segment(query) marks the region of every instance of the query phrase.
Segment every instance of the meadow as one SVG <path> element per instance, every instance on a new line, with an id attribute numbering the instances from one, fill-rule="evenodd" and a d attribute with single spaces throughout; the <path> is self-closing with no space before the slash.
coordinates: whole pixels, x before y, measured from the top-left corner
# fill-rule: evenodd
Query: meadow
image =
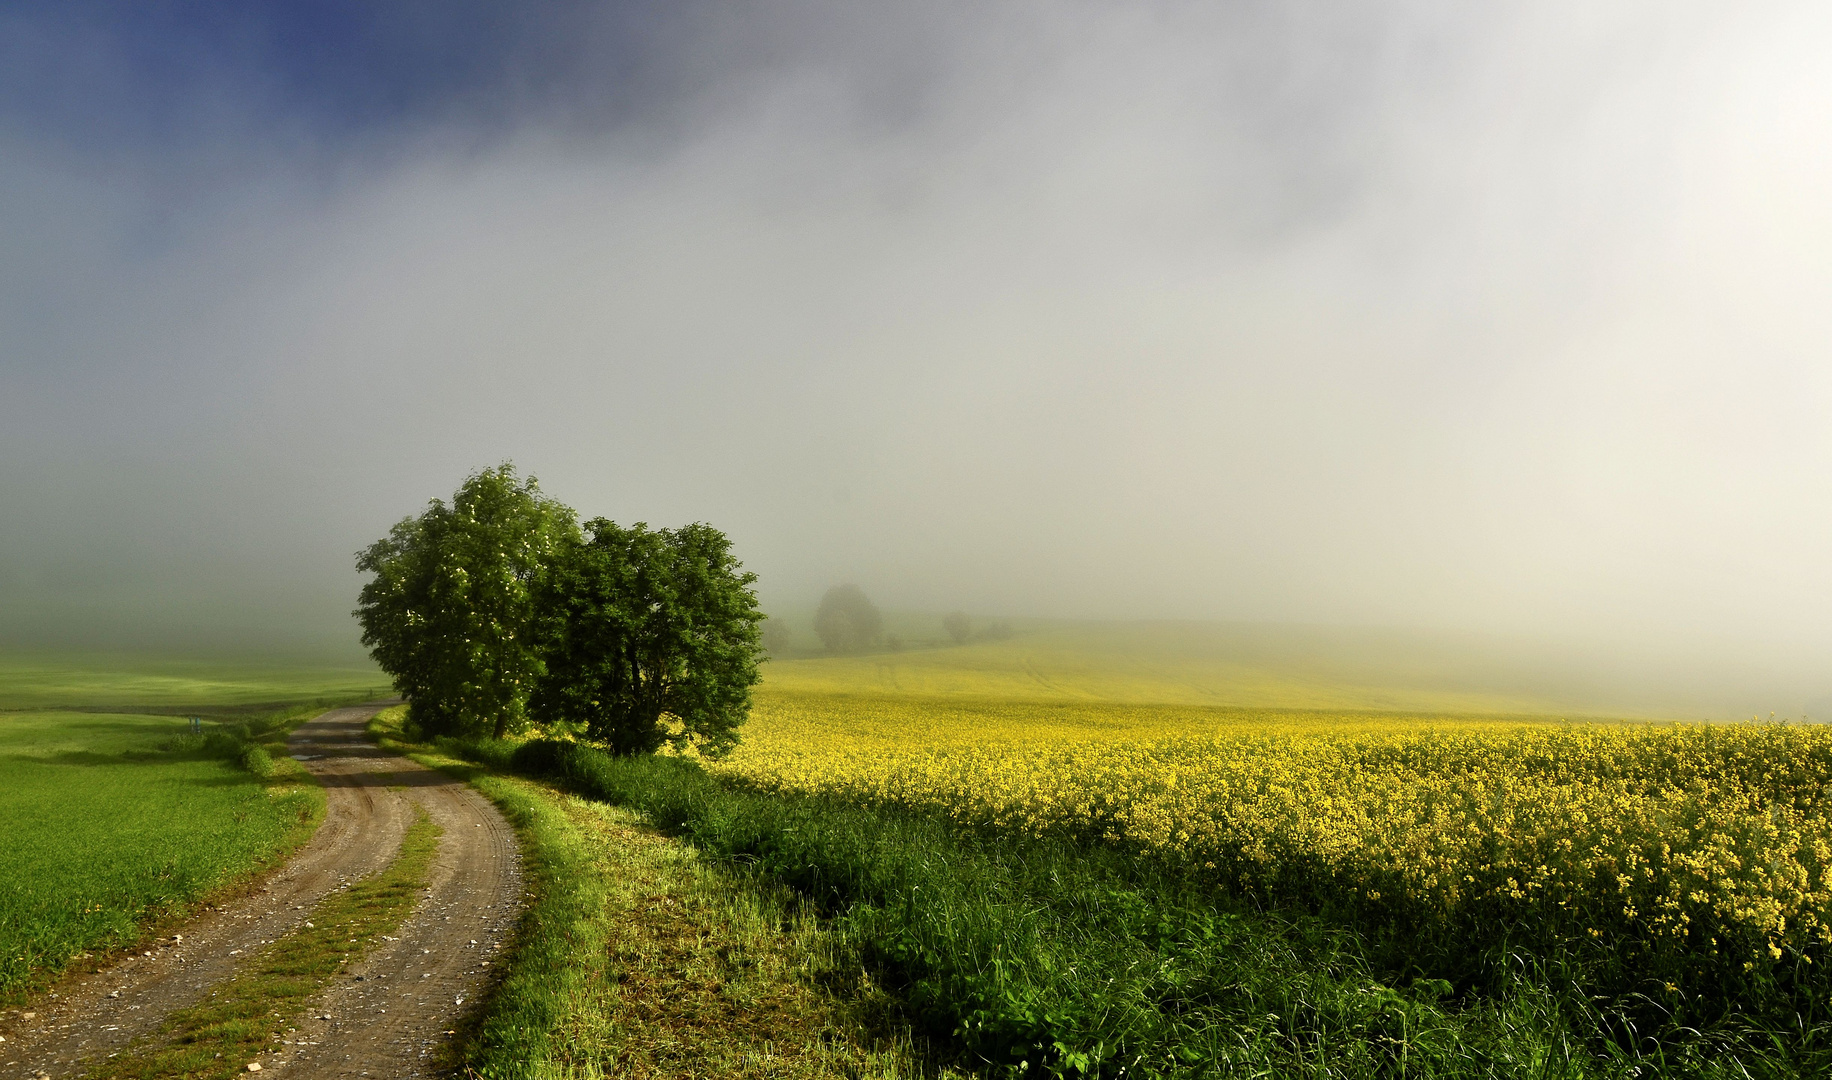
<path id="1" fill-rule="evenodd" d="M 288 726 L 330 701 L 365 696 L 378 680 L 372 671 L 104 657 L 13 655 L 0 660 L 0 880 L 0 1001 L 17 1001 L 69 966 L 128 945 L 279 860 L 309 836 L 322 814 L 323 794 L 285 757 L 281 741 Z M 191 734 L 190 712 L 205 716 L 202 736 Z"/>

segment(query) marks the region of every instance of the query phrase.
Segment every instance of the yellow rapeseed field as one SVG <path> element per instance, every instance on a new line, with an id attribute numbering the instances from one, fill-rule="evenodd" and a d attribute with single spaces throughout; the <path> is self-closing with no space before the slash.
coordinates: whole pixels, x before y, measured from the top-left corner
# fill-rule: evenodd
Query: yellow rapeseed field
<path id="1" fill-rule="evenodd" d="M 1832 938 L 1832 822 L 1825 795 L 1832 772 L 1832 731 L 1812 724 L 1671 725 L 1228 710 L 1210 708 L 771 692 L 765 688 L 739 753 L 716 767 L 762 788 L 904 804 L 949 815 L 969 826 L 1100 837 L 1193 864 L 1226 886 L 1276 898 L 1331 902 L 1411 918 L 1458 921 L 1519 918 L 1572 935 L 1615 936 L 1625 930 L 1666 946 L 1754 963 L 1813 952 Z"/>

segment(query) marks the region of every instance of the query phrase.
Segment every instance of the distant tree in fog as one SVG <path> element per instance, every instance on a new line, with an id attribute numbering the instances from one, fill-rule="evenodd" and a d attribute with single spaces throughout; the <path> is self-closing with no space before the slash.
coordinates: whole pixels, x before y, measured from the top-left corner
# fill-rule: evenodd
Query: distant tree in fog
<path id="1" fill-rule="evenodd" d="M 971 619 L 964 611 L 954 611 L 943 618 L 943 628 L 957 644 L 965 643 L 971 632 Z"/>
<path id="2" fill-rule="evenodd" d="M 792 647 L 793 635 L 786 623 L 779 618 L 766 618 L 761 630 L 763 648 L 772 657 L 786 656 Z"/>
<path id="3" fill-rule="evenodd" d="M 815 616 L 815 629 L 825 648 L 832 653 L 846 653 L 864 651 L 879 643 L 882 630 L 882 615 L 857 585 L 847 584 L 831 587 L 824 596 Z"/>

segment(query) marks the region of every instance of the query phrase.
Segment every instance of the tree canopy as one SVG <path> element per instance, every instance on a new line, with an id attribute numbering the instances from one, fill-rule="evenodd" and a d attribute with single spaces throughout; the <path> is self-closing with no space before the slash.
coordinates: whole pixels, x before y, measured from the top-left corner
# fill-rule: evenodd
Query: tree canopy
<path id="1" fill-rule="evenodd" d="M 533 631 L 538 590 L 559 548 L 578 534 L 573 511 L 541 494 L 536 478 L 519 479 L 512 465 L 506 464 L 469 475 L 448 505 L 436 498 L 420 516 L 403 519 L 382 539 L 358 554 L 357 568 L 375 576 L 362 590 L 356 614 L 363 629 L 362 641 L 411 705 L 414 721 L 430 733 L 504 735 L 525 725 L 527 699 L 544 664 Z"/>
<path id="2" fill-rule="evenodd" d="M 580 724 L 592 739 L 623 755 L 650 752 L 664 745 L 693 746 L 708 756 L 719 756 L 736 744 L 736 729 L 748 715 L 752 688 L 759 679 L 761 614 L 750 586 L 757 577 L 742 571 L 723 533 L 703 523 L 655 531 L 640 523 L 627 529 L 601 517 L 585 524 L 590 538 L 568 544 L 544 593 L 543 633 L 547 666 L 536 687 L 532 711 L 539 722 Z"/>
<path id="3" fill-rule="evenodd" d="M 573 510 L 541 494 L 535 478 L 522 479 L 508 463 L 468 476 L 449 504 L 437 499 L 358 555 L 357 568 L 374 576 L 362 589 L 358 610 L 365 645 L 409 702 L 414 723 L 430 734 L 505 736 L 529 723 L 567 724 L 618 753 L 648 753 L 668 743 L 718 757 L 735 745 L 762 659 L 754 574 L 743 572 L 724 533 L 706 524 L 655 530 L 594 518 L 581 533 Z"/>

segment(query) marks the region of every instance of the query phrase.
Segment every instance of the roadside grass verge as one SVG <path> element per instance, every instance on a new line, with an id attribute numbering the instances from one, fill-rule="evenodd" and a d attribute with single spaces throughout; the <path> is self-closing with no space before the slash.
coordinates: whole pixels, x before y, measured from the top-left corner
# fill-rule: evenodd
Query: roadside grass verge
<path id="1" fill-rule="evenodd" d="M 532 894 L 506 973 L 459 1049 L 462 1075 L 500 1080 L 691 1077 L 892 1078 L 953 1075 L 928 1063 L 884 991 L 863 969 L 856 951 L 823 920 L 807 900 L 763 875 L 712 859 L 645 826 L 637 813 L 504 774 L 507 746 L 463 760 L 440 748 L 401 741 L 399 708 L 380 715 L 370 729 L 382 744 L 472 783 L 503 810 L 522 838 L 524 867 Z"/>
<path id="2" fill-rule="evenodd" d="M 253 959 L 240 973 L 211 992 L 204 1003 L 175 1013 L 148 1040 L 92 1071 L 91 1077 L 113 1080 L 210 1080 L 244 1073 L 298 1017 L 299 1010 L 349 965 L 397 929 L 418 904 L 442 830 L 417 806 L 416 819 L 405 835 L 399 852 L 388 867 L 328 896 L 313 912 L 311 922 L 281 938 Z"/>
<path id="3" fill-rule="evenodd" d="M 95 962 L 189 917 L 201 903 L 219 898 L 278 865 L 313 834 L 324 813 L 324 794 L 303 768 L 285 756 L 285 734 L 321 708 L 318 704 L 223 711 L 195 735 L 182 717 L 64 711 L 0 713 L 0 820 L 6 827 L 0 847 L 0 1003 L 22 1001 L 76 963 Z"/>

